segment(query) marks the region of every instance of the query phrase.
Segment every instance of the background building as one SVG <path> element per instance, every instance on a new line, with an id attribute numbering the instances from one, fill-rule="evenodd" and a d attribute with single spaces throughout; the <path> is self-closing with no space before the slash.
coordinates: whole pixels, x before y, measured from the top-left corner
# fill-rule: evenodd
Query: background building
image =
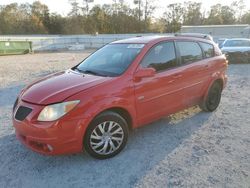
<path id="1" fill-rule="evenodd" d="M 208 34 L 212 35 L 215 40 L 217 40 L 220 38 L 250 38 L 250 25 L 246 24 L 241 24 L 239 25 L 208 25 L 190 26 L 182 26 L 180 32 L 183 33 L 201 33 Z"/>

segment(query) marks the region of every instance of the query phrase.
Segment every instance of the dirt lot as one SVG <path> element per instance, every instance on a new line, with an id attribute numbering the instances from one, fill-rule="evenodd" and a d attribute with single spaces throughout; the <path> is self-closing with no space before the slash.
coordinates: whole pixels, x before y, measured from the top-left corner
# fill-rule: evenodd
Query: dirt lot
<path id="1" fill-rule="evenodd" d="M 194 107 L 174 115 L 169 118 L 164 118 L 145 127 L 132 132 L 127 146 L 123 152 L 114 158 L 102 161 L 94 159 L 85 154 L 52 157 L 39 155 L 27 149 L 16 140 L 11 120 L 11 109 L 14 101 L 21 88 L 33 80 L 53 72 L 69 68 L 85 57 L 88 53 L 58 53 L 54 54 L 42 54 L 0 57 L 0 179 L 0 187 L 71 187 L 199 187 L 250 187 L 250 65 L 230 65 L 228 73 L 229 77 L 229 83 L 223 94 L 221 104 L 215 113 L 205 113 Z"/>

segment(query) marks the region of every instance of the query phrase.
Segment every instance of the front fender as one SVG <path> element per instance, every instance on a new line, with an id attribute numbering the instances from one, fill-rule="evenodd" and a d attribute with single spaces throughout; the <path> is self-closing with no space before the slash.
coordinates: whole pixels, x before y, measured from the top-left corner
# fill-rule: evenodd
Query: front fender
<path id="1" fill-rule="evenodd" d="M 78 141 L 82 143 L 84 136 L 89 125 L 96 116 L 102 112 L 108 110 L 112 108 L 121 108 L 125 110 L 130 114 L 132 122 L 132 127 L 137 124 L 136 119 L 136 112 L 134 103 L 132 98 L 124 99 L 126 98 L 106 96 L 108 97 L 99 98 L 98 101 L 96 98 L 91 100 L 85 100 L 89 102 L 84 103 L 84 102 L 78 107 L 76 111 L 72 111 L 71 115 L 80 120 L 80 121 L 77 134 L 81 137 Z M 75 98 L 73 97 L 69 100 L 74 100 Z"/>
<path id="2" fill-rule="evenodd" d="M 89 119 L 90 119 L 90 122 L 99 114 L 102 112 L 112 108 L 121 108 L 127 111 L 130 115 L 132 119 L 132 123 L 133 125 L 136 124 L 135 118 L 136 116 L 136 112 L 134 102 L 130 100 L 118 97 L 107 97 L 101 99 L 103 100 L 95 101 L 93 105 L 89 106 L 85 112 L 84 110 L 84 118 Z"/>

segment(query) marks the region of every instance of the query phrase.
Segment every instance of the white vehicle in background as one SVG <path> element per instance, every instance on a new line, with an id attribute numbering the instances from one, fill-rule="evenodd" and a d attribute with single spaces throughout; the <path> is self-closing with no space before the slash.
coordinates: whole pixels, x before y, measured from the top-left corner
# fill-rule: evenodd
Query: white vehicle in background
<path id="1" fill-rule="evenodd" d="M 250 39 L 242 38 L 235 38 L 231 39 L 227 39 L 223 42 L 221 47 L 222 51 L 229 52 L 241 51 L 250 50 Z"/>
<path id="2" fill-rule="evenodd" d="M 226 55 L 229 62 L 230 63 L 250 63 L 250 39 L 242 38 L 235 38 L 231 39 L 226 39 L 221 46 L 221 51 Z"/>
<path id="3" fill-rule="evenodd" d="M 217 43 L 219 48 L 221 49 L 223 45 L 223 43 L 226 42 L 224 41 L 228 39 L 226 38 L 220 38 L 216 40 L 216 44 Z"/>

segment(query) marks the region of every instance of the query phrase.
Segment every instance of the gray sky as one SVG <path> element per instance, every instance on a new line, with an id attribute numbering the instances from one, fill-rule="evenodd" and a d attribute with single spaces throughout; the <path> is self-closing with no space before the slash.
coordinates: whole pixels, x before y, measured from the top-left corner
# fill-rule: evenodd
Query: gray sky
<path id="1" fill-rule="evenodd" d="M 52 12 L 56 12 L 59 13 L 63 15 L 67 15 L 67 14 L 70 10 L 70 5 L 68 2 L 68 0 L 41 0 L 39 1 L 47 5 Z M 180 3 L 185 1 L 181 0 L 156 0 L 157 10 L 154 16 L 158 17 L 160 15 L 164 12 L 164 8 L 169 4 L 178 2 Z M 235 0 L 192 0 L 190 1 L 198 2 L 202 2 L 203 6 L 204 11 L 205 10 L 209 9 L 210 6 L 215 4 L 220 3 L 224 5 L 229 5 Z M 15 2 L 18 3 L 24 3 L 26 2 L 31 3 L 35 0 L 0 0 L 0 5 L 4 5 Z M 112 3 L 112 0 L 95 0 L 95 4 L 101 4 L 108 3 Z M 250 2 L 249 0 L 245 0 L 245 2 L 248 10 L 249 8 L 250 10 Z M 132 4 L 133 2 L 133 0 L 125 0 L 125 3 Z M 81 0 L 78 1 L 81 2 Z"/>

